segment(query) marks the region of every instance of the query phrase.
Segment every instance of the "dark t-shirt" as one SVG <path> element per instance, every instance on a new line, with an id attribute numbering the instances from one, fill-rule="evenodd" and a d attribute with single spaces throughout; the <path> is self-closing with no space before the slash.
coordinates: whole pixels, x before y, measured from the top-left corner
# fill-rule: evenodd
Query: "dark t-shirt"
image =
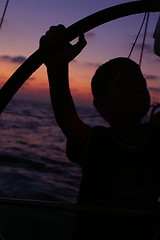
<path id="1" fill-rule="evenodd" d="M 157 201 L 160 191 L 159 160 L 160 141 L 158 141 L 160 134 L 160 128 L 153 126 L 150 124 L 145 124 L 141 126 L 144 130 L 145 136 L 143 144 L 138 146 L 128 146 L 119 142 L 112 136 L 111 129 L 100 126 L 91 128 L 90 135 L 87 145 L 83 151 L 79 152 L 77 146 L 67 145 L 67 155 L 70 160 L 79 163 L 82 169 L 82 179 L 79 190 L 78 203 L 81 205 L 115 208 L 143 210 L 157 210 Z M 95 215 L 85 215 L 81 214 L 81 224 L 80 225 L 86 228 L 87 223 L 90 223 L 90 233 L 93 228 L 95 223 L 96 227 L 99 222 L 102 226 L 100 219 L 95 221 Z"/>
<path id="2" fill-rule="evenodd" d="M 91 128 L 91 134 L 87 145 L 83 153 L 77 152 L 75 151 L 76 147 L 69 146 L 67 149 L 67 154 L 70 160 L 79 163 L 82 169 L 82 180 L 81 182 L 78 203 L 90 205 L 101 205 L 115 207 L 138 208 L 150 208 L 152 203 L 157 197 L 157 191 L 160 192 L 157 188 L 159 176 L 159 165 L 160 160 L 158 155 L 160 148 L 160 141 L 158 141 L 160 130 L 158 127 L 154 127 L 149 124 L 144 124 L 143 126 L 145 134 L 144 142 L 142 145 L 134 146 L 129 146 L 121 144 L 114 139 L 111 133 L 111 129 L 100 126 Z"/>

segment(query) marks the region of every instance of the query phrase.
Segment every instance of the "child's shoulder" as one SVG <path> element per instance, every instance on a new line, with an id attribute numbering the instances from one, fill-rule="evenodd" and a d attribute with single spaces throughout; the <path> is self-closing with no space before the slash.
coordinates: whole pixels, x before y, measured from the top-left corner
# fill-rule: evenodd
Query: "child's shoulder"
<path id="1" fill-rule="evenodd" d="M 101 125 L 97 125 L 99 126 L 95 126 L 91 127 L 91 132 L 94 134 L 98 134 L 103 135 L 110 134 L 111 130 L 111 129 L 112 128 Z"/>
<path id="2" fill-rule="evenodd" d="M 152 146 L 156 146 L 158 145 L 159 147 L 160 141 L 160 125 L 157 125 L 153 123 L 148 122 L 150 123 L 147 123 L 143 125 L 144 131 L 145 134 L 147 139 L 148 139 L 147 142 L 149 142 Z"/>
<path id="3" fill-rule="evenodd" d="M 102 125 L 98 125 L 98 126 L 91 127 L 91 131 L 90 138 L 91 141 L 96 141 L 97 143 L 100 142 L 106 141 L 110 141 L 111 137 L 111 129 L 110 127 L 106 127 Z"/>

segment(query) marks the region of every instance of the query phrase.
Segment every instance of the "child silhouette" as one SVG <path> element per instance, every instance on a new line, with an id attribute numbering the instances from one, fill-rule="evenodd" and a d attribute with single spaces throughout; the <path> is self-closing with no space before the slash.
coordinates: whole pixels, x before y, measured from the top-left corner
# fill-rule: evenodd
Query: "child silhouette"
<path id="1" fill-rule="evenodd" d="M 130 59 L 123 57 L 119 57 L 110 60 L 98 67 L 91 81 L 91 86 L 93 97 L 93 103 L 96 109 L 105 121 L 109 122 L 110 126 L 96 126 L 92 127 L 82 121 L 78 115 L 71 94 L 69 86 L 69 62 L 73 60 L 82 50 L 87 44 L 83 34 L 80 35 L 77 43 L 73 45 L 69 43 L 65 40 L 65 27 L 61 24 L 57 26 L 52 26 L 40 40 L 40 50 L 47 68 L 52 106 L 57 123 L 66 137 L 67 138 L 66 153 L 69 160 L 80 165 L 82 170 L 82 176 L 77 203 L 89 207 L 100 207 L 129 210 L 152 211 L 156 211 L 158 207 L 159 187 L 159 161 L 157 157 L 160 146 L 159 135 L 160 137 L 160 127 L 151 123 L 142 123 L 142 119 L 149 110 L 150 106 L 150 97 L 146 82 L 139 65 Z M 119 218 L 113 215 L 104 215 L 102 218 L 102 213 L 92 212 L 79 212 L 75 228 L 74 239 L 91 239 L 94 237 L 98 239 L 117 239 L 121 237 L 124 239 L 151 239 L 156 229 L 156 225 L 154 221 L 149 218 L 136 218 L 123 214 Z"/>

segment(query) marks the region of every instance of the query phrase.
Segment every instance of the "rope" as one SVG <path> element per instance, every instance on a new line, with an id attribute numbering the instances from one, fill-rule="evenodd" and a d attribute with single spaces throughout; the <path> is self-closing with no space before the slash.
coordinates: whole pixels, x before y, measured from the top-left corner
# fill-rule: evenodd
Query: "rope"
<path id="1" fill-rule="evenodd" d="M 149 18 L 149 11 L 147 14 L 147 18 L 146 22 L 144 35 L 143 40 L 141 52 L 139 63 L 140 67 L 141 65 L 143 53 L 145 42 L 147 31 L 148 24 Z"/>
<path id="2" fill-rule="evenodd" d="M 129 59 L 132 53 L 134 48 L 139 36 L 141 31 L 144 24 L 145 18 L 146 20 L 147 12 L 146 14 L 145 12 L 144 17 L 142 21 L 142 23 L 139 30 L 135 40 L 132 47 L 130 52 L 128 56 Z"/>
<path id="3" fill-rule="evenodd" d="M 10 0 L 7 0 L 4 10 L 2 16 L 0 23 L 0 30 L 2 27 L 2 23 L 3 25 L 4 18 L 7 8 L 9 1 Z"/>

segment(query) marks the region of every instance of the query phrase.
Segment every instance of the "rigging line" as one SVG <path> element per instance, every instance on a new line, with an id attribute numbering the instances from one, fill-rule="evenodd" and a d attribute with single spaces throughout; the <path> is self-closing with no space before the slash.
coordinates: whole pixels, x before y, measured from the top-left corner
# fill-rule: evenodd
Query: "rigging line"
<path id="1" fill-rule="evenodd" d="M 0 23 L 0 30 L 2 28 L 2 24 L 4 20 L 4 18 L 7 8 L 9 1 L 10 0 L 7 0 L 3 13 Z"/>
<path id="2" fill-rule="evenodd" d="M 139 36 L 141 31 L 144 24 L 145 18 L 146 20 L 147 13 L 145 13 L 143 18 L 142 23 L 139 30 L 135 40 L 133 44 L 129 54 L 128 57 L 129 59 L 132 53 L 134 48 Z"/>
<path id="3" fill-rule="evenodd" d="M 141 53 L 140 57 L 139 64 L 141 67 L 142 58 L 144 49 L 146 36 L 147 32 L 148 23 L 149 19 L 149 11 L 147 14 L 147 18 L 145 28 L 145 32 L 144 33 L 142 46 Z"/>

